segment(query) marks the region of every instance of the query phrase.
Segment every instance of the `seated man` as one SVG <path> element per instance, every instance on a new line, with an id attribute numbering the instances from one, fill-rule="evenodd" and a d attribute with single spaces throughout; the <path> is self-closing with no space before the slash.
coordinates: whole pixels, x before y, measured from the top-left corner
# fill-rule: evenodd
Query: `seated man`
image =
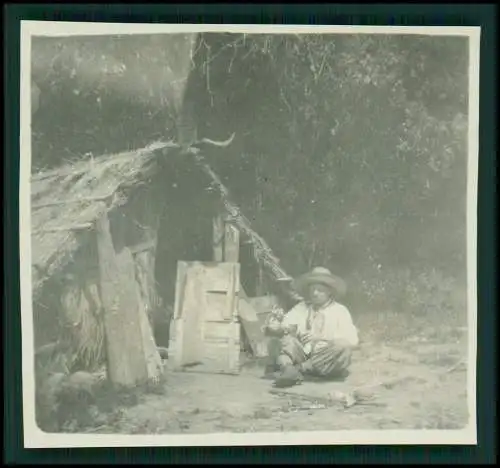
<path id="1" fill-rule="evenodd" d="M 266 334 L 271 337 L 268 346 L 270 361 L 280 372 L 275 382 L 276 386 L 282 387 L 295 385 L 301 381 L 304 374 L 329 379 L 344 378 L 347 374 L 351 359 L 351 351 L 359 342 L 358 333 L 347 308 L 335 301 L 346 292 L 345 283 L 325 268 L 319 267 L 295 280 L 295 288 L 305 299 L 290 310 L 280 322 L 275 320 L 268 323 L 265 329 Z"/>

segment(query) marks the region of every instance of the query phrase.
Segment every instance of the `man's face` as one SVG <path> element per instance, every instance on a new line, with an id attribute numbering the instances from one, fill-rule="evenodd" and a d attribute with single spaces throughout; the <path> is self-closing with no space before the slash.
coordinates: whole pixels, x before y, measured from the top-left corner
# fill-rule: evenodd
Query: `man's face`
<path id="1" fill-rule="evenodd" d="M 324 305 L 330 300 L 331 296 L 331 290 L 326 286 L 322 284 L 312 284 L 309 288 L 309 296 L 312 304 L 319 307 Z"/>

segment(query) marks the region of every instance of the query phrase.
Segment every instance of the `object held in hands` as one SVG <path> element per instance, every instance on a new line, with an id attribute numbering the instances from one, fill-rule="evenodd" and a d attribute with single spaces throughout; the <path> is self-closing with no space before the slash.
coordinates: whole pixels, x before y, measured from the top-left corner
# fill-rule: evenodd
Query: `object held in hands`
<path id="1" fill-rule="evenodd" d="M 281 335 L 286 332 L 283 327 L 282 323 L 284 316 L 284 310 L 276 306 L 273 306 L 273 308 L 269 314 L 263 327 L 263 331 L 267 334 L 274 335 Z"/>
<path id="2" fill-rule="evenodd" d="M 293 336 L 297 336 L 298 332 L 298 326 L 296 325 L 290 325 L 286 327 L 284 327 L 285 333 L 287 333 Z"/>
<path id="3" fill-rule="evenodd" d="M 282 323 L 283 320 L 285 315 L 285 311 L 280 307 L 274 304 L 269 315 L 270 320 L 271 319 L 275 319 Z"/>

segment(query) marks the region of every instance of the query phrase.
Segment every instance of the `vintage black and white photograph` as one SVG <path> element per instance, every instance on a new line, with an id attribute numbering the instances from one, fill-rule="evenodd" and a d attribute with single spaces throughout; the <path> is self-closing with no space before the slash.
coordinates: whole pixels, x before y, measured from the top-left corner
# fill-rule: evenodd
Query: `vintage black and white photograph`
<path id="1" fill-rule="evenodd" d="M 20 213 L 24 423 L 26 447 L 188 445 L 476 443 L 475 396 L 476 318 L 476 225 L 479 69 L 479 28 L 228 26 L 22 22 Z"/>

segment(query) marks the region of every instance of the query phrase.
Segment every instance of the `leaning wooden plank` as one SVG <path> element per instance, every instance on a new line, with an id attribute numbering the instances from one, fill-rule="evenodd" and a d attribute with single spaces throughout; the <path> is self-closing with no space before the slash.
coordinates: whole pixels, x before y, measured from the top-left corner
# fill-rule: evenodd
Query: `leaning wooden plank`
<path id="1" fill-rule="evenodd" d="M 253 322 L 258 323 L 258 316 L 255 310 L 249 302 L 247 297 L 240 297 L 238 303 L 238 314 L 240 319 L 244 319 L 247 322 Z"/>
<path id="2" fill-rule="evenodd" d="M 267 340 L 263 333 L 260 321 L 256 312 L 246 299 L 240 298 L 239 301 L 239 315 L 242 328 L 252 352 L 255 357 L 267 357 Z"/>
<path id="3" fill-rule="evenodd" d="M 118 256 L 114 250 L 108 216 L 104 215 L 96 223 L 102 301 L 104 308 L 104 325 L 106 338 L 107 356 L 107 368 L 110 381 L 117 385 L 131 386 L 147 381 L 147 368 L 142 343 L 142 337 L 132 256 L 127 248 L 123 249 Z"/>
<path id="4" fill-rule="evenodd" d="M 248 297 L 248 301 L 255 310 L 257 314 L 268 313 L 272 311 L 273 307 L 278 305 L 278 298 L 273 295 L 264 295 L 266 296 Z"/>
<path id="5" fill-rule="evenodd" d="M 241 284 L 240 285 L 240 286 L 238 294 L 240 298 L 248 298 L 248 295 Z"/>

